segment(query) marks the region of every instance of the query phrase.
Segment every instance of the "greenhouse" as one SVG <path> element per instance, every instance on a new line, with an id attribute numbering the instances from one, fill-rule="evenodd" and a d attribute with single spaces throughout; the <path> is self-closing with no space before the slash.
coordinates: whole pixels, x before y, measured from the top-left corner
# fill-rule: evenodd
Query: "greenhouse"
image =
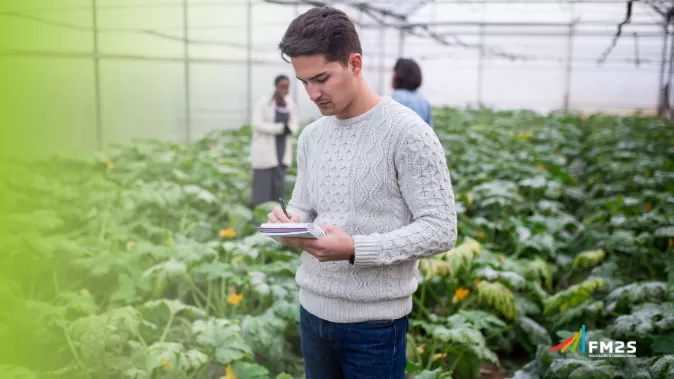
<path id="1" fill-rule="evenodd" d="M 416 60 L 424 77 L 419 90 L 432 106 L 430 134 L 440 143 L 451 179 L 457 222 L 455 247 L 419 259 L 405 348 L 405 378 L 431 379 L 674 378 L 674 131 L 671 84 L 674 68 L 674 1 L 593 0 L 396 0 L 353 1 L 275 0 L 24 0 L 0 5 L 0 220 L 0 378 L 73 379 L 306 378 L 301 336 L 298 271 L 308 255 L 260 232 L 280 196 L 255 204 L 253 156 L 264 99 L 271 100 L 284 76 L 296 131 L 288 134 L 290 164 L 282 179 L 281 198 L 296 206 L 299 136 L 324 115 L 291 63 L 284 60 L 278 45 L 292 20 L 315 7 L 330 6 L 345 12 L 356 27 L 362 46 L 363 78 L 371 90 L 384 98 L 394 96 L 394 70 L 400 57 Z M 371 275 L 359 286 L 375 286 L 386 278 Z M 352 172 L 358 172 L 363 162 L 353 161 Z M 380 206 L 375 198 L 364 207 Z"/>

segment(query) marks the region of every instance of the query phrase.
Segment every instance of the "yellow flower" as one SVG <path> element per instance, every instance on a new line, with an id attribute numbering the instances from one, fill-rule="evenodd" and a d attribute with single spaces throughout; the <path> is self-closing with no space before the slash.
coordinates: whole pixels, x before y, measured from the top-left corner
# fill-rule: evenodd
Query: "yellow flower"
<path id="1" fill-rule="evenodd" d="M 483 231 L 479 231 L 481 232 L 478 232 L 477 236 L 479 236 L 477 237 L 481 239 L 485 238 L 485 233 Z"/>
<path id="2" fill-rule="evenodd" d="M 127 250 L 129 250 L 133 248 L 136 244 L 135 242 L 130 240 L 130 241 L 127 242 Z"/>
<path id="3" fill-rule="evenodd" d="M 418 346 L 416 350 L 417 350 L 418 353 L 423 353 L 424 351 L 424 345 L 419 345 L 421 346 Z"/>
<path id="4" fill-rule="evenodd" d="M 215 144 L 211 142 L 211 143 L 208 144 L 209 149 L 213 149 L 215 146 Z"/>
<path id="5" fill-rule="evenodd" d="M 227 302 L 234 305 L 238 305 L 243 299 L 243 294 L 237 294 L 235 289 L 229 289 L 229 294 L 227 298 Z"/>
<path id="6" fill-rule="evenodd" d="M 235 231 L 231 228 L 226 228 L 228 229 L 221 230 L 219 233 L 221 237 L 226 238 L 232 238 L 236 236 L 236 231 Z"/>
<path id="7" fill-rule="evenodd" d="M 226 368 L 226 372 L 224 377 L 221 378 L 223 379 L 237 379 L 237 378 L 233 372 L 233 370 L 231 364 L 228 364 Z"/>
<path id="8" fill-rule="evenodd" d="M 434 361 L 447 357 L 448 354 L 446 353 L 438 353 L 433 356 L 433 361 Z"/>
<path id="9" fill-rule="evenodd" d="M 652 204 L 649 202 L 648 202 L 644 204 L 644 211 L 646 212 L 650 212 L 652 209 Z"/>
<path id="10" fill-rule="evenodd" d="M 476 287 L 480 284 L 481 280 L 479 279 L 475 279 L 473 282 L 474 286 Z"/>
<path id="11" fill-rule="evenodd" d="M 170 362 L 167 361 L 165 357 L 162 357 L 162 359 L 160 365 L 166 370 L 170 370 L 172 366 Z"/>
<path id="12" fill-rule="evenodd" d="M 109 161 L 107 164 L 107 168 L 108 170 L 112 170 L 115 166 L 113 162 Z"/>
<path id="13" fill-rule="evenodd" d="M 674 247 L 674 239 L 670 238 L 668 240 L 668 248 L 670 248 Z"/>
<path id="14" fill-rule="evenodd" d="M 505 259 L 506 258 L 502 255 L 499 255 L 498 258 L 501 263 L 503 263 Z"/>
<path id="15" fill-rule="evenodd" d="M 466 289 L 460 288 L 456 290 L 452 300 L 453 303 L 456 303 L 463 300 L 470 293 L 470 289 Z"/>
<path id="16" fill-rule="evenodd" d="M 544 171 L 546 170 L 546 168 L 544 164 L 541 163 L 540 162 L 538 166 L 539 170 Z"/>

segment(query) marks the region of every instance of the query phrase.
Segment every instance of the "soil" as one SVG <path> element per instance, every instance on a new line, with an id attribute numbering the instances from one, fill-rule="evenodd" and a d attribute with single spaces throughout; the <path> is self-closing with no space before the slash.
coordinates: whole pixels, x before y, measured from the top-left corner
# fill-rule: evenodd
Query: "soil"
<path id="1" fill-rule="evenodd" d="M 480 370 L 480 379 L 505 379 L 508 377 L 505 369 L 497 367 L 491 364 L 484 364 Z"/>

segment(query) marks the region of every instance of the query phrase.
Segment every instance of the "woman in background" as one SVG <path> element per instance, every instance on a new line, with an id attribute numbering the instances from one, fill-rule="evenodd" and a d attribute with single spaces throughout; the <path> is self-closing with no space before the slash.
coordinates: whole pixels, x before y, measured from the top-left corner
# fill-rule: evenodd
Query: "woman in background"
<path id="1" fill-rule="evenodd" d="M 393 72 L 392 86 L 394 90 L 392 94 L 393 99 L 402 104 L 415 111 L 428 125 L 432 127 L 431 106 L 426 97 L 417 90 L 422 85 L 422 74 L 419 65 L 414 61 L 410 59 L 400 58 L 395 64 Z"/>
<path id="2" fill-rule="evenodd" d="M 292 163 L 292 147 L 289 135 L 296 135 L 299 131 L 299 125 L 296 106 L 289 95 L 289 78 L 284 75 L 280 75 L 274 80 L 275 90 L 272 96 L 263 96 L 256 105 L 253 112 L 252 125 L 251 161 L 253 170 L 253 180 L 251 202 L 252 207 L 268 201 L 277 201 L 285 195 L 285 178 L 287 169 Z"/>

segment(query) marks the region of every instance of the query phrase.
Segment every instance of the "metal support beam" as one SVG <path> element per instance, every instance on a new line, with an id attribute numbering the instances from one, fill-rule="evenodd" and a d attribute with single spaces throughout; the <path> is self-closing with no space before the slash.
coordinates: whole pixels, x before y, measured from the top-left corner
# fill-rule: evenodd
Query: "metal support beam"
<path id="1" fill-rule="evenodd" d="M 567 46 L 566 59 L 565 82 L 565 86 L 563 102 L 564 110 L 567 111 L 569 110 L 570 102 L 570 96 L 571 80 L 573 64 L 574 33 L 575 29 L 574 24 L 570 24 L 569 26 Z M 570 10 L 570 18 L 573 19 L 573 5 L 571 5 Z"/>
<path id="2" fill-rule="evenodd" d="M 252 94 L 252 46 L 253 43 L 252 38 L 252 19 L 253 5 L 252 0 L 247 0 L 246 23 L 246 44 L 247 53 L 246 58 L 247 62 L 246 67 L 246 75 L 247 77 L 246 82 L 247 104 L 247 124 L 252 124 L 252 101 L 253 103 Z"/>
<path id="3" fill-rule="evenodd" d="M 404 53 L 404 47 L 405 43 L 406 31 L 403 27 L 399 31 L 399 38 L 398 53 L 398 57 L 403 57 Z"/>
<path id="4" fill-rule="evenodd" d="M 663 90 L 664 84 L 664 77 L 667 60 L 667 48 L 668 44 L 669 30 L 668 25 L 663 25 L 663 42 L 661 54 L 661 62 L 660 69 L 658 77 L 658 102 L 655 109 L 658 109 L 658 114 L 662 116 L 662 111 L 664 108 L 664 94 Z"/>
<path id="5" fill-rule="evenodd" d="M 482 106 L 483 77 L 484 73 L 484 67 L 485 45 L 485 29 L 484 25 L 480 25 L 479 30 L 479 37 L 478 66 L 477 79 L 476 98 L 476 102 L 479 108 Z M 486 4 L 485 0 L 483 0 L 482 9 L 482 15 L 483 23 L 486 18 Z"/>
<path id="6" fill-rule="evenodd" d="M 298 85 L 294 85 L 291 90 L 292 92 L 292 97 L 294 101 L 295 105 L 298 109 L 298 113 L 299 111 L 298 90 Z M 297 3 L 295 6 L 294 4 L 294 17 L 296 18 L 300 15 L 299 6 Z M 295 79 L 296 83 L 300 81 L 296 79 Z"/>
<path id="7" fill-rule="evenodd" d="M 99 150 L 102 150 L 104 146 L 103 135 L 103 130 L 101 113 L 100 86 L 100 70 L 99 66 L 100 62 L 98 56 L 99 49 L 98 48 L 98 34 L 97 11 L 97 5 L 96 0 L 92 0 L 92 12 L 93 34 L 93 48 L 95 56 L 93 60 L 94 64 L 94 85 L 96 128 L 96 132 L 97 146 Z"/>
<path id="8" fill-rule="evenodd" d="M 188 18 L 189 16 L 188 9 L 189 11 L 188 0 L 183 0 L 183 21 L 184 53 L 185 60 L 184 67 L 185 104 L 185 138 L 186 142 L 190 142 L 192 137 L 191 124 L 190 79 L 189 49 L 189 31 Z"/>
<path id="9" fill-rule="evenodd" d="M 663 111 L 661 116 L 670 118 L 674 117 L 674 107 L 672 107 L 672 100 L 671 96 L 672 90 L 672 77 L 674 74 L 674 36 L 670 40 L 669 62 L 668 73 L 665 80 L 665 83 L 661 86 L 662 90 L 662 105 Z"/>
<path id="10" fill-rule="evenodd" d="M 392 27 L 404 27 L 408 28 L 440 26 L 449 27 L 475 27 L 486 26 L 492 28 L 501 28 L 514 27 L 518 28 L 531 27 L 535 28 L 548 27 L 555 27 L 567 29 L 570 24 L 594 26 L 608 26 L 615 27 L 615 22 L 605 21 L 585 21 L 563 22 L 528 22 L 522 21 L 508 22 L 486 21 L 477 22 L 473 21 L 442 21 L 420 22 L 412 22 L 398 21 L 398 22 L 386 24 Z M 665 24 L 661 22 L 630 22 L 629 26 L 655 26 Z M 382 23 L 366 23 L 361 25 L 363 28 L 378 28 Z M 463 31 L 459 30 L 455 33 L 462 33 Z M 442 31 L 437 32 L 442 33 Z"/>

